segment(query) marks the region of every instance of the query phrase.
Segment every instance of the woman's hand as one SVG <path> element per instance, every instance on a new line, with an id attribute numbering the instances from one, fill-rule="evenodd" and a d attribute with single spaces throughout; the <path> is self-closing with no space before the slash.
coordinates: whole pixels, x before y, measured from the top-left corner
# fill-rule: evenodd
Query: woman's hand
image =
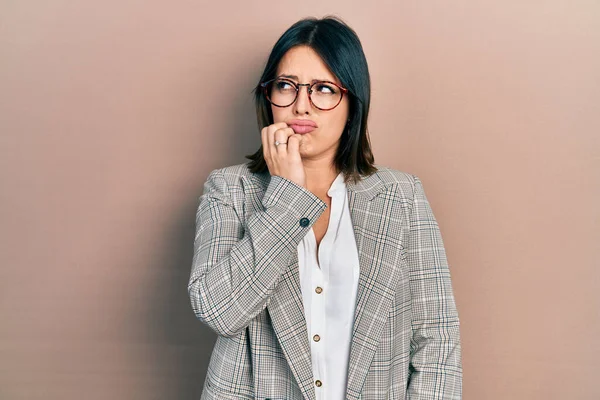
<path id="1" fill-rule="evenodd" d="M 304 168 L 299 151 L 299 147 L 301 135 L 296 133 L 284 122 L 279 122 L 265 127 L 261 131 L 261 136 L 263 151 L 263 155 L 271 175 L 276 175 L 290 180 L 301 186 L 306 187 L 306 177 Z M 282 143 L 288 143 L 275 146 L 276 140 Z"/>

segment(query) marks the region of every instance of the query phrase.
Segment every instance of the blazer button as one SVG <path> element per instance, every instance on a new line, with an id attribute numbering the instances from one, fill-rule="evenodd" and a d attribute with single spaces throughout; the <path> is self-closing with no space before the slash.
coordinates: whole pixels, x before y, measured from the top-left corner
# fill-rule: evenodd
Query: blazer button
<path id="1" fill-rule="evenodd" d="M 308 218 L 301 218 L 299 222 L 300 222 L 300 226 L 304 227 L 308 226 L 310 222 Z"/>

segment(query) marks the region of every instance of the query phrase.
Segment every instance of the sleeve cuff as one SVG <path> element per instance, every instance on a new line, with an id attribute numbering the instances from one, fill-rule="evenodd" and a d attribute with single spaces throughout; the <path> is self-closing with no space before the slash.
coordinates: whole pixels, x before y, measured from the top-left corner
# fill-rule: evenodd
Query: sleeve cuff
<path id="1" fill-rule="evenodd" d="M 305 188 L 288 179 L 279 176 L 273 175 L 265 192 L 262 203 L 265 208 L 277 207 L 293 214 L 300 220 L 305 218 L 309 220 L 309 225 L 312 225 L 316 219 L 327 207 L 326 203 L 320 199 L 314 194 Z"/>

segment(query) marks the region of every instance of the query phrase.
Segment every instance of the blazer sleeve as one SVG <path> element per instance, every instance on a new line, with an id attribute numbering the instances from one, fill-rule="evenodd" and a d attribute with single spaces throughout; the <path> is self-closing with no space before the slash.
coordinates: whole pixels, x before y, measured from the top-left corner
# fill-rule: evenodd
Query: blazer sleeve
<path id="1" fill-rule="evenodd" d="M 299 243 L 327 206 L 316 195 L 292 181 L 279 176 L 272 176 L 262 200 L 262 210 L 250 215 L 243 223 L 234 207 L 233 199 L 222 169 L 217 169 L 210 173 L 204 186 L 204 192 L 200 197 L 196 215 L 196 230 L 191 274 L 188 286 L 188 291 L 192 307 L 197 317 L 215 331 L 218 335 L 230 337 L 239 334 L 268 305 L 270 298 Z"/>
<path id="2" fill-rule="evenodd" d="M 410 377 L 406 397 L 411 400 L 431 400 L 454 399 L 458 400 L 462 398 L 462 368 L 459 320 L 452 289 L 449 269 L 440 230 L 426 196 L 420 179 L 414 175 L 414 198 L 410 218 L 409 239 L 407 249 L 407 258 L 410 268 L 410 287 L 412 299 L 412 337 L 410 349 Z"/>

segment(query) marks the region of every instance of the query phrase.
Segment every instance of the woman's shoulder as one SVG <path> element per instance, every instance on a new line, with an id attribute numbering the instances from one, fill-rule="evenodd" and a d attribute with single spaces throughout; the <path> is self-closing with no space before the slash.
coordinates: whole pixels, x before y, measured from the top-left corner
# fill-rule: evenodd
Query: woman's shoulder
<path id="1" fill-rule="evenodd" d="M 264 188 L 268 185 L 270 178 L 269 173 L 255 173 L 250 170 L 247 163 L 243 163 L 221 167 L 213 170 L 209 175 L 208 180 L 215 179 L 223 179 L 228 187 L 243 186 L 248 183 Z M 407 188 L 414 188 L 415 182 L 420 179 L 415 175 L 405 171 L 392 168 L 388 166 L 375 164 L 377 169 L 373 174 L 363 178 L 357 186 L 361 188 L 388 186 L 395 184 Z"/>
<path id="2" fill-rule="evenodd" d="M 269 179 L 270 177 L 268 173 L 253 173 L 249 168 L 248 163 L 243 163 L 217 168 L 211 171 L 209 175 L 208 180 L 214 179 L 218 177 L 225 180 L 226 184 L 231 187 L 240 185 L 244 181 L 253 183 L 260 186 L 268 184 Z"/>
<path id="3" fill-rule="evenodd" d="M 414 184 L 415 180 L 418 179 L 416 176 L 408 172 L 392 168 L 387 166 L 375 164 L 377 170 L 374 175 L 375 175 L 385 184 L 393 184 L 397 183 L 402 184 Z"/>
<path id="4" fill-rule="evenodd" d="M 216 171 L 224 176 L 231 176 L 236 177 L 254 175 L 249 169 L 247 163 L 242 163 L 240 164 L 236 164 L 217 168 L 211 172 Z"/>

